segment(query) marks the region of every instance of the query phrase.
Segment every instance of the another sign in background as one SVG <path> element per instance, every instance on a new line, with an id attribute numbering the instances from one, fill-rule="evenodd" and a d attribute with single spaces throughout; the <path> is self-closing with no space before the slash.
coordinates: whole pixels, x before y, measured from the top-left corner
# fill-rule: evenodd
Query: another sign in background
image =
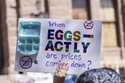
<path id="1" fill-rule="evenodd" d="M 97 68 L 99 67 L 100 60 L 101 44 L 101 23 L 98 21 L 92 21 L 74 20 L 54 19 L 26 19 L 22 18 L 19 20 L 18 33 L 17 41 L 16 58 L 16 64 L 15 66 L 17 71 L 23 71 L 42 72 L 51 72 L 51 73 L 55 72 L 56 69 L 59 64 L 64 64 L 62 63 L 68 64 L 69 68 L 69 69 L 68 73 L 73 74 L 79 73 L 90 69 Z"/>

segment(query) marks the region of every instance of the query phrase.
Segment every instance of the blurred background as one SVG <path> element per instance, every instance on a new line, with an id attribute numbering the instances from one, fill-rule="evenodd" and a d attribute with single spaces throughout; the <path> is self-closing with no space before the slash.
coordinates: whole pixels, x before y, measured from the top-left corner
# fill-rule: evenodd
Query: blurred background
<path id="1" fill-rule="evenodd" d="M 15 77 L 17 77 L 18 73 L 14 70 L 15 58 L 16 44 L 16 40 L 17 28 L 18 18 L 23 17 L 47 18 L 57 18 L 72 19 L 93 20 L 99 20 L 101 21 L 103 25 L 102 32 L 102 51 L 101 66 L 104 67 L 109 67 L 114 69 L 118 72 L 119 72 L 122 77 L 125 78 L 125 27 L 125 0 L 0 0 L 0 81 L 4 81 L 1 83 L 14 83 Z M 33 74 L 29 75 L 31 78 L 35 78 L 34 76 L 39 76 L 35 79 L 42 82 L 47 83 L 52 83 L 52 75 L 50 74 Z M 51 80 L 51 82 L 49 81 L 46 80 Z"/>

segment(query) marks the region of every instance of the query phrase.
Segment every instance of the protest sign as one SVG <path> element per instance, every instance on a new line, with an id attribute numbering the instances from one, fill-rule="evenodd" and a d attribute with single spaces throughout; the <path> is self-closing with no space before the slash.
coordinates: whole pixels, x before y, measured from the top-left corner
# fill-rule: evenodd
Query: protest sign
<path id="1" fill-rule="evenodd" d="M 68 64 L 69 68 L 69 69 L 68 73 L 73 74 L 85 71 L 90 69 L 99 67 L 100 60 L 101 42 L 101 23 L 98 21 L 91 21 L 75 20 L 55 19 L 25 19 L 23 18 L 19 20 L 18 33 L 17 40 L 16 59 L 16 66 L 15 66 L 17 71 L 24 71 L 43 72 L 51 72 L 51 73 L 55 72 L 56 69 L 59 64 Z"/>

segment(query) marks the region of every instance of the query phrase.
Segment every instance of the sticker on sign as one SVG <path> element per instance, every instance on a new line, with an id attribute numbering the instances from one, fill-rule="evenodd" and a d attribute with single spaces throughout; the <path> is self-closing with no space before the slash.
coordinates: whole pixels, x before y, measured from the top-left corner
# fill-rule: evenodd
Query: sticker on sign
<path id="1" fill-rule="evenodd" d="M 17 71 L 22 71 L 43 72 L 47 72 L 54 73 L 58 65 L 63 64 L 68 64 L 69 68 L 68 73 L 70 74 L 74 74 L 82 72 L 90 69 L 97 68 L 99 67 L 101 54 L 101 22 L 97 21 L 92 21 L 74 20 L 54 19 L 35 19 L 33 18 L 29 19 L 21 18 L 20 20 L 19 18 L 18 29 L 17 43 L 16 56 L 16 63 L 15 67 Z"/>

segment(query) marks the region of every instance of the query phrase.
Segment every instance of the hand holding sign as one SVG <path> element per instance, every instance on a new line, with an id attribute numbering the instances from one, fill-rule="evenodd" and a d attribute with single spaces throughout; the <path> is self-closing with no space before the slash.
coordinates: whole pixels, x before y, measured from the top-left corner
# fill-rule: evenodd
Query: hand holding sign
<path id="1" fill-rule="evenodd" d="M 55 75 L 61 77 L 65 77 L 66 74 L 69 68 L 68 64 L 62 63 L 64 64 L 59 64 L 56 69 Z"/>

